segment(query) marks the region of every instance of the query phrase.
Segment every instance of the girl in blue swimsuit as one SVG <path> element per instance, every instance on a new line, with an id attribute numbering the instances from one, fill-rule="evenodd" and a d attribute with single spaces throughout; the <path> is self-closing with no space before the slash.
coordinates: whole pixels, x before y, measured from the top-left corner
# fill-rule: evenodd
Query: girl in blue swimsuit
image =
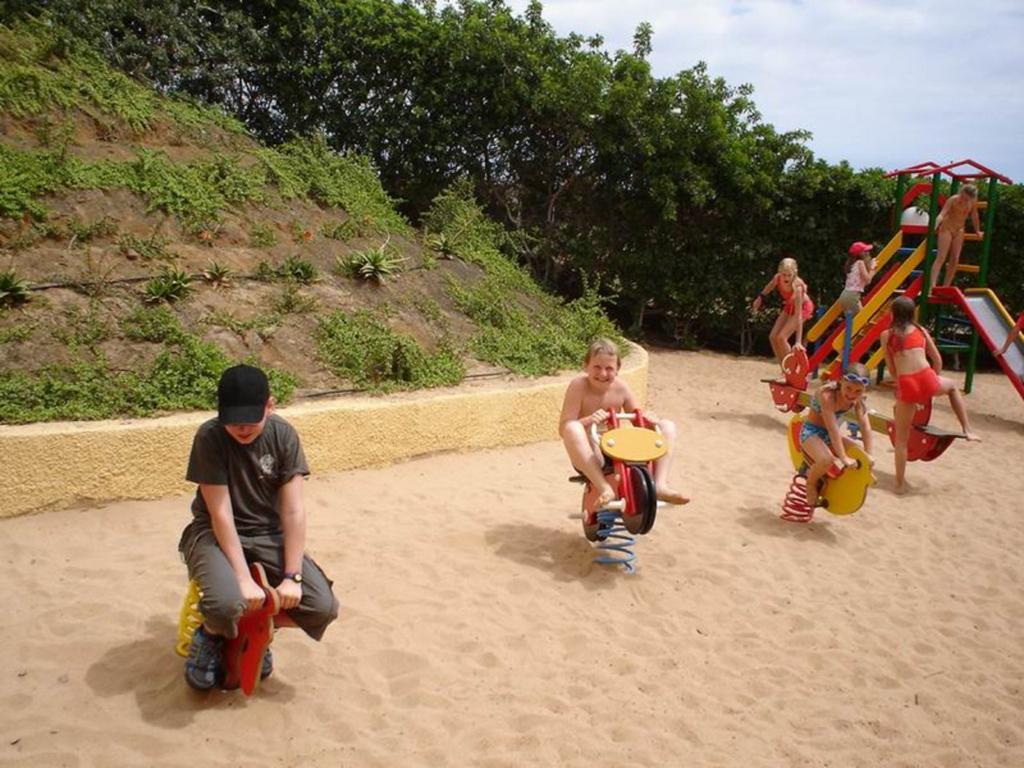
<path id="1" fill-rule="evenodd" d="M 812 398 L 809 412 L 800 433 L 801 448 L 809 464 L 807 475 L 808 501 L 816 500 L 818 483 L 833 465 L 840 470 L 857 462 L 846 454 L 845 445 L 853 443 L 839 434 L 839 421 L 848 411 L 853 410 L 859 424 L 865 452 L 871 457 L 872 449 L 872 432 L 863 398 L 870 381 L 867 370 L 862 364 L 853 364 L 838 382 L 832 382 L 822 385 Z"/>

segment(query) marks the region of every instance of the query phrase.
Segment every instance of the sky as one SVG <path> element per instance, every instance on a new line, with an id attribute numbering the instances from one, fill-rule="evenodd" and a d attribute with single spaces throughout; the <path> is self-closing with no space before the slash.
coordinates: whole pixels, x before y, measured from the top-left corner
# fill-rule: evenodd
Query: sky
<path id="1" fill-rule="evenodd" d="M 712 77 L 723 77 L 730 85 L 753 84 L 753 98 L 764 120 L 781 132 L 803 128 L 814 135 L 808 144 L 817 156 L 835 164 L 844 159 L 856 168 L 877 167 L 890 170 L 929 161 L 944 163 L 969 158 L 1024 184 L 1024 0 L 665 0 L 542 0 L 545 18 L 559 34 L 602 35 L 607 50 L 632 49 L 633 32 L 643 20 L 653 24 L 653 51 L 649 59 L 656 76 L 669 76 L 704 60 Z M 505 0 L 519 14 L 527 7 L 529 0 Z"/>

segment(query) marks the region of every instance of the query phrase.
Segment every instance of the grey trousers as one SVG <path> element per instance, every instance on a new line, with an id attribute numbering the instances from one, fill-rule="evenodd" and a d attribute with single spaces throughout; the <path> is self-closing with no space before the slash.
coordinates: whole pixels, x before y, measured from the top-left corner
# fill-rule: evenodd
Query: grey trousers
<path id="1" fill-rule="evenodd" d="M 237 637 L 237 623 L 246 608 L 237 579 L 211 528 L 194 520 L 183 531 L 178 548 L 188 568 L 189 577 L 198 582 L 201 593 L 200 608 L 206 626 L 214 633 L 229 638 Z M 305 554 L 302 565 L 302 597 L 298 606 L 285 613 L 313 639 L 320 640 L 328 625 L 337 617 L 340 605 L 331 588 L 333 583 L 311 557 Z M 264 565 L 270 584 L 275 585 L 281 581 L 283 562 L 283 535 L 247 536 L 238 535 L 247 563 L 259 562 Z"/>

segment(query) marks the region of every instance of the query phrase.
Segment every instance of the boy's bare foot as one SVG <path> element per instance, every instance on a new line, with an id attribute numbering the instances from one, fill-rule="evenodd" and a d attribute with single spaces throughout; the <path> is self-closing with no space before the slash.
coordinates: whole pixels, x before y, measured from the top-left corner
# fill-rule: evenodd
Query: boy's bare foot
<path id="1" fill-rule="evenodd" d="M 656 494 L 658 500 L 675 505 L 683 505 L 689 503 L 690 499 L 674 489 L 668 488 L 658 488 Z"/>
<path id="2" fill-rule="evenodd" d="M 595 510 L 602 510 L 606 508 L 608 504 L 616 499 L 617 494 L 611 486 L 605 483 L 599 494 L 595 503 Z"/>
<path id="3" fill-rule="evenodd" d="M 979 442 L 983 439 L 981 437 L 972 431 L 965 431 L 964 434 L 966 440 L 972 442 L 976 441 Z"/>

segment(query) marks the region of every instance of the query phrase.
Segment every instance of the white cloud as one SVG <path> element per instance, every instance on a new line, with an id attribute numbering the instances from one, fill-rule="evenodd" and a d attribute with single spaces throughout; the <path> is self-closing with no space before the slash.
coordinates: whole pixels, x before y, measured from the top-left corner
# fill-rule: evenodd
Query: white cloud
<path id="1" fill-rule="evenodd" d="M 550 0 L 544 4 L 544 16 L 559 33 L 602 34 L 609 50 L 631 49 L 634 29 L 645 20 L 654 28 L 652 65 L 657 75 L 667 76 L 705 60 L 712 75 L 724 77 L 731 85 L 750 82 L 755 88 L 754 98 L 765 119 L 779 130 L 808 129 L 814 134 L 810 147 L 829 161 L 849 160 L 855 167 L 879 166 L 892 168 L 929 160 L 940 162 L 971 157 L 1024 183 L 1024 141 L 1018 140 L 1024 122 L 1024 4 L 1018 0 L 905 0 L 690 0 L 665 3 L 651 0 Z M 527 0 L 509 0 L 509 5 L 521 13 Z"/>

